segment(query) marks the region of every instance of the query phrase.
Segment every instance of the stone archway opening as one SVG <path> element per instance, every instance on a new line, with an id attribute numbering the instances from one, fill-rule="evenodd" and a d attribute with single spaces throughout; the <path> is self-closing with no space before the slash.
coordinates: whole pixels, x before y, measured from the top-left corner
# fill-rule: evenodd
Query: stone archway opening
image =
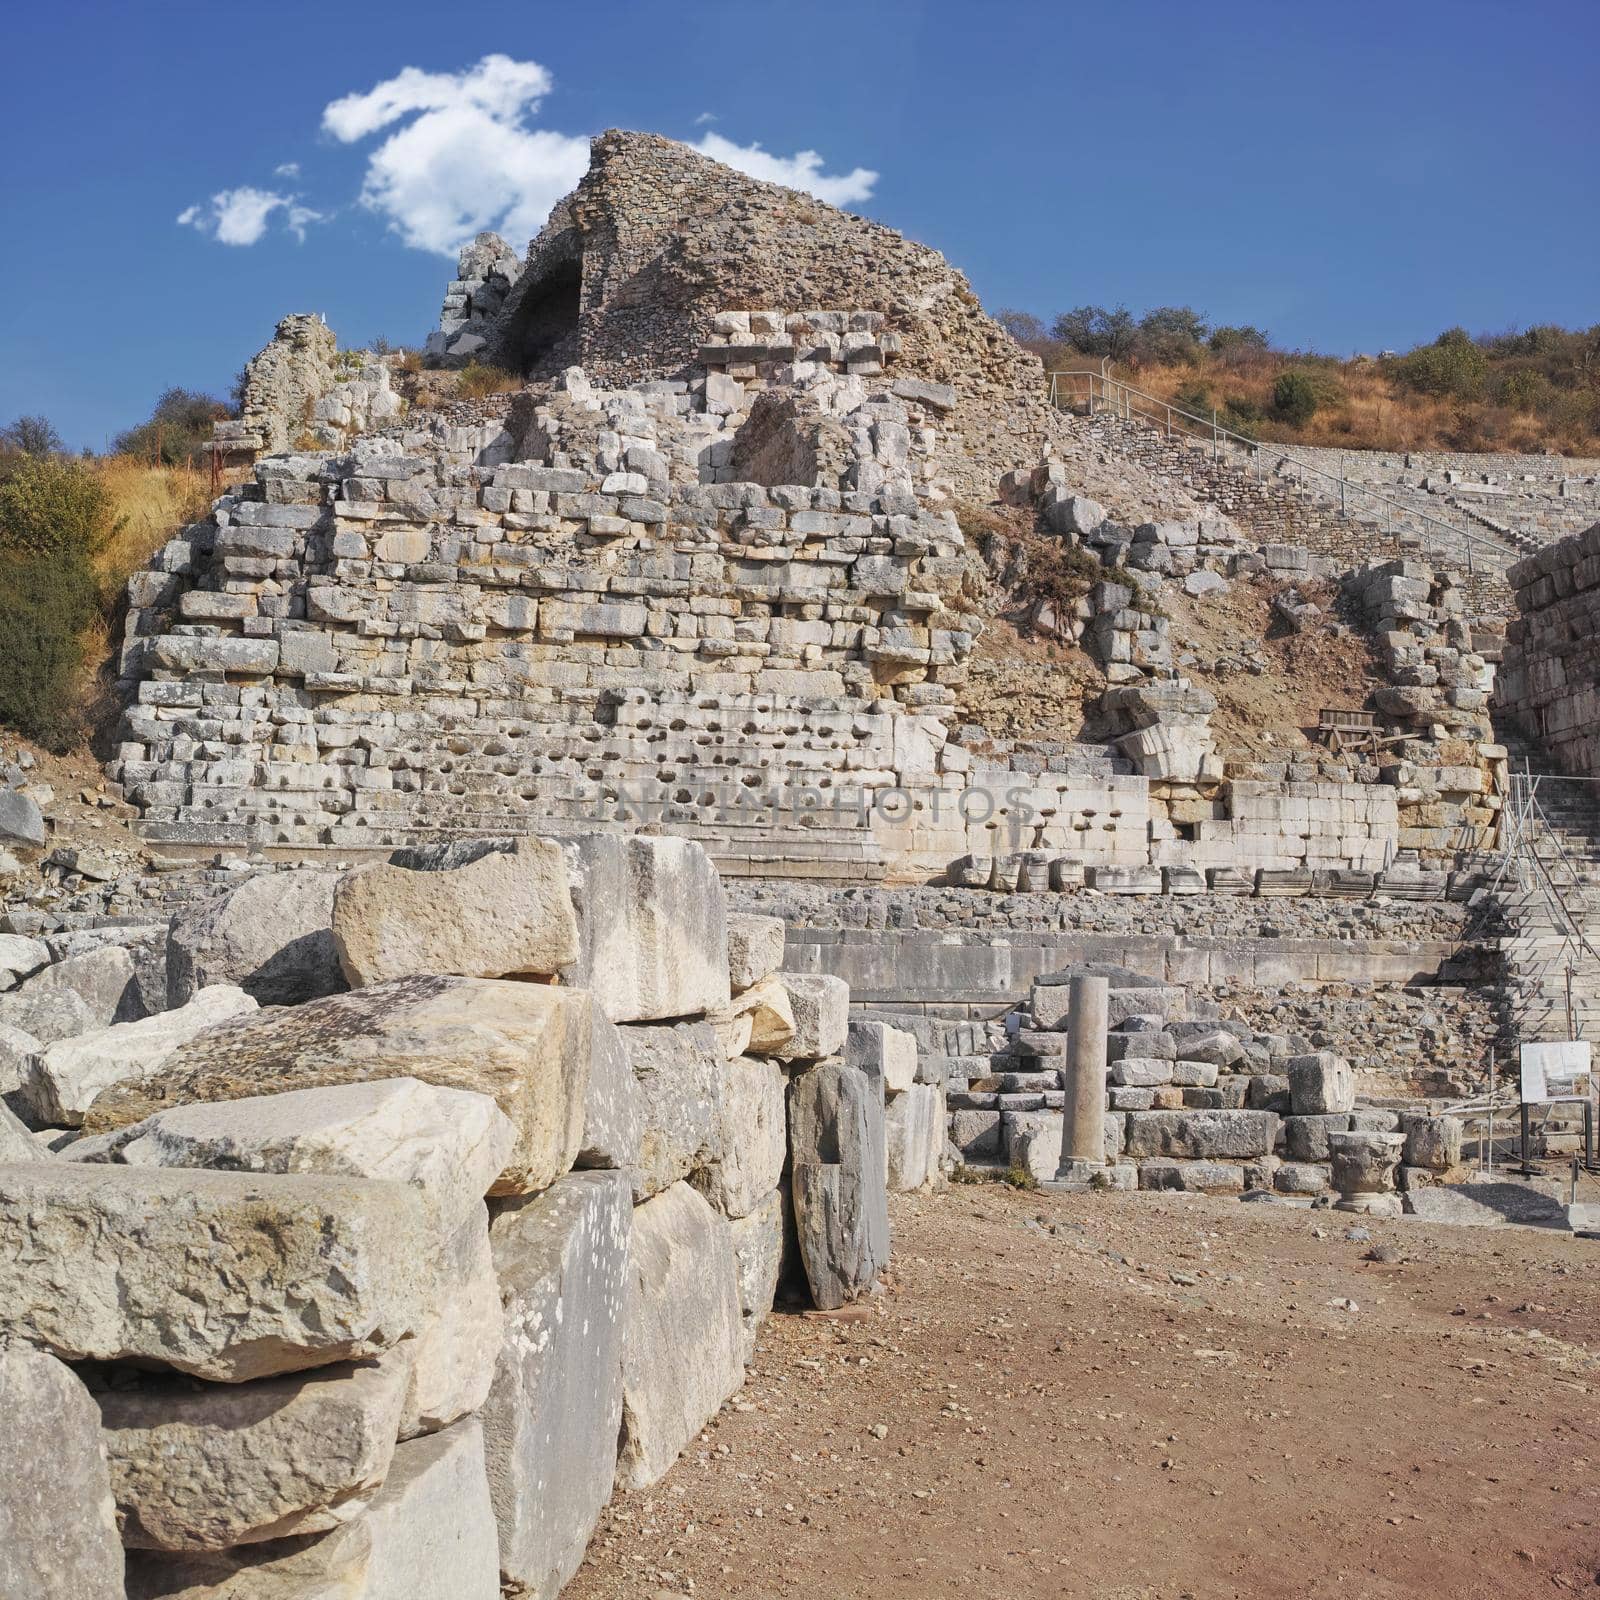
<path id="1" fill-rule="evenodd" d="M 515 312 L 509 345 L 522 374 L 530 375 L 546 361 L 554 349 L 569 335 L 577 331 L 581 307 L 582 265 L 580 256 L 555 264 L 540 280 L 525 291 Z"/>

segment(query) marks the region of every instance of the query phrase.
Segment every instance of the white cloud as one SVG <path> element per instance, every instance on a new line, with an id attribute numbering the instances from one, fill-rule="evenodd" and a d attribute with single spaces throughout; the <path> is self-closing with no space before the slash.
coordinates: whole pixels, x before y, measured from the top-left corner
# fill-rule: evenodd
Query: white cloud
<path id="1" fill-rule="evenodd" d="M 290 180 L 299 179 L 301 170 L 299 163 L 290 161 L 280 164 L 274 168 L 274 176 Z"/>
<path id="2" fill-rule="evenodd" d="M 219 191 L 208 204 L 188 206 L 176 219 L 180 225 L 190 226 L 222 243 L 237 246 L 252 246 L 263 237 L 273 214 L 281 210 L 285 216 L 285 224 L 299 242 L 304 242 L 307 225 L 324 219 L 323 214 L 300 203 L 297 196 L 245 186 Z"/>
<path id="3" fill-rule="evenodd" d="M 701 126 L 707 125 L 718 120 L 718 114 L 709 111 L 705 111 L 694 117 L 694 126 Z"/>
<path id="4" fill-rule="evenodd" d="M 803 150 L 789 157 L 775 155 L 763 149 L 759 143 L 741 146 L 717 133 L 707 133 L 694 146 L 700 153 L 758 179 L 805 191 L 828 203 L 843 206 L 870 198 L 879 175 L 876 171 L 858 167 L 845 174 L 826 175 L 822 170 L 822 157 L 817 151 Z"/>
<path id="5" fill-rule="evenodd" d="M 493 227 L 519 245 L 538 231 L 555 201 L 572 188 L 588 167 L 588 140 L 526 126 L 553 82 L 543 66 L 493 53 L 461 73 L 431 73 L 409 67 L 370 90 L 334 101 L 323 110 L 323 128 L 345 143 L 357 142 L 410 117 L 370 154 L 361 197 L 363 205 L 388 217 L 391 228 L 411 246 L 450 255 L 479 231 Z"/>

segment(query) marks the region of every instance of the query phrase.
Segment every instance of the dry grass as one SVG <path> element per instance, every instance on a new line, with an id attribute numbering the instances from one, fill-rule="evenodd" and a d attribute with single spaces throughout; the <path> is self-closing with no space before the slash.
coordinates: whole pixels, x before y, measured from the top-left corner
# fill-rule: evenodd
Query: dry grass
<path id="1" fill-rule="evenodd" d="M 524 386 L 523 378 L 501 368 L 472 361 L 457 372 L 457 396 L 463 399 L 479 399 L 494 395 L 519 392 Z"/>
<path id="2" fill-rule="evenodd" d="M 180 528 L 204 515 L 212 499 L 208 473 L 183 467 L 154 467 L 134 457 L 115 456 L 102 459 L 96 466 L 112 501 L 112 532 L 95 556 L 95 570 L 104 592 L 114 593 Z"/>

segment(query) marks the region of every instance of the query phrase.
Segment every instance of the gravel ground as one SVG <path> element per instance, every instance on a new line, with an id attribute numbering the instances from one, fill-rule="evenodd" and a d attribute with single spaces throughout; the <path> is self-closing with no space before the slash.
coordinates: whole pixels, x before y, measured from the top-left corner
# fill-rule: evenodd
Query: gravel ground
<path id="1" fill-rule="evenodd" d="M 938 1196 L 896 1197 L 894 1276 L 875 1303 L 838 1316 L 778 1314 L 767 1325 L 749 1382 L 659 1485 L 615 1500 L 568 1595 L 583 1600 L 683 1595 L 894 1599 L 941 1595 L 1162 1600 L 1184 1597 L 1505 1597 L 1593 1591 L 1600 1582 L 1600 1243 L 1536 1231 L 1457 1229 L 1185 1196 L 1050 1196 L 965 1184 Z"/>

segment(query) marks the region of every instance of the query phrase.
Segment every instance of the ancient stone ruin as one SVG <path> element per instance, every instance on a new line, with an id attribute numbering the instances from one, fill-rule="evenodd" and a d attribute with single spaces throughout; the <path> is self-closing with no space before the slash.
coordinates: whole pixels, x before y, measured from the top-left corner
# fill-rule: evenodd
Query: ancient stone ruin
<path id="1" fill-rule="evenodd" d="M 132 579 L 117 672 L 126 707 L 108 779 L 147 854 L 120 858 L 54 841 L 36 784 L 19 764 L 0 789 L 0 1378 L 19 1423 L 0 1486 L 0 1592 L 74 1598 L 551 1597 L 574 1573 L 607 1501 L 655 1485 L 740 1386 L 774 1305 L 835 1311 L 882 1295 L 893 1195 L 988 1173 L 1018 1183 L 1227 1196 L 1389 1215 L 1446 1215 L 1471 1162 L 1464 1136 L 1517 1041 L 1565 1036 L 1537 885 L 1514 871 L 1513 769 L 1544 741 L 1570 770 L 1592 776 L 1592 532 L 1514 559 L 1560 525 L 1530 476 L 1468 558 L 1366 523 L 1131 423 L 1052 407 L 1043 375 L 935 250 L 652 136 L 602 134 L 587 175 L 525 252 L 490 234 L 465 248 L 422 362 L 340 349 L 320 318 L 290 315 L 247 371 L 242 419 L 218 428 L 232 486 Z M 450 387 L 468 361 L 505 368 L 516 392 L 464 401 Z"/>

